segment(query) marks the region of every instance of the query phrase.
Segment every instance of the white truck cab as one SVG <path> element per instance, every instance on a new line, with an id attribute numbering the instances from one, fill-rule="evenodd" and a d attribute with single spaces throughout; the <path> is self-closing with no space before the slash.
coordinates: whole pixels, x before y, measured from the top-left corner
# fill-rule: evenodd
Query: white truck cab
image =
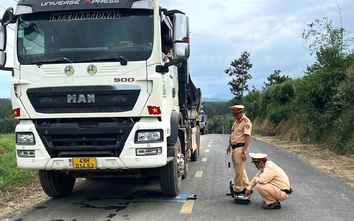
<path id="1" fill-rule="evenodd" d="M 11 99 L 15 117 L 20 121 L 15 130 L 16 138 L 17 162 L 19 168 L 39 170 L 39 176 L 44 191 L 51 197 L 62 197 L 72 192 L 76 177 L 125 176 L 140 177 L 156 175 L 160 177 L 161 190 L 166 195 L 177 195 L 180 189 L 181 179 L 186 177 L 190 158 L 195 159 L 199 145 L 199 130 L 197 124 L 197 113 L 200 103 L 200 89 L 189 92 L 183 89 L 193 83 L 182 79 L 190 79 L 187 63 L 189 55 L 189 37 L 188 18 L 182 11 L 165 9 L 158 0 L 123 0 L 101 1 L 89 0 L 57 1 L 19 0 L 15 11 L 11 8 L 7 9 L 2 18 L 0 29 L 0 69 L 12 72 L 11 89 Z M 13 68 L 5 67 L 6 59 L 6 27 L 9 23 L 15 27 L 14 52 Z M 161 41 L 165 35 L 173 39 L 173 61 L 164 62 Z M 185 93 L 193 93 L 194 100 L 187 99 L 190 95 Z"/>

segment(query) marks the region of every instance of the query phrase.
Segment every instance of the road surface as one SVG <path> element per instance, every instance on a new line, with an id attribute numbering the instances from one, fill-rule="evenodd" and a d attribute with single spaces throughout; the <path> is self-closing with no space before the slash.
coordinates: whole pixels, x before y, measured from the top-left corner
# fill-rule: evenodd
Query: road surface
<path id="1" fill-rule="evenodd" d="M 314 167 L 301 159 L 296 155 L 282 150 L 272 145 L 252 138 L 249 152 L 260 152 L 268 154 L 268 158 L 283 168 L 288 175 L 294 192 L 286 201 L 282 201 L 282 210 L 262 210 L 262 200 L 255 188 L 251 199 L 251 204 L 247 205 L 235 204 L 233 198 L 226 195 L 229 183 L 233 175 L 233 169 L 229 170 L 227 166 L 230 156 L 227 156 L 225 150 L 229 139 L 229 135 L 208 134 L 201 136 L 201 150 L 198 160 L 190 164 L 188 177 L 183 181 L 180 196 L 171 198 L 162 196 L 159 187 L 158 180 L 85 180 L 76 186 L 70 196 L 60 199 L 50 199 L 35 205 L 31 208 L 16 214 L 8 214 L 0 218 L 1 221 L 88 221 L 147 220 L 152 221 L 165 220 L 216 220 L 292 220 L 319 220 L 324 221 L 353 220 L 354 214 L 354 189 L 337 177 L 324 172 Z M 248 158 L 246 169 L 250 179 L 258 172 Z"/>

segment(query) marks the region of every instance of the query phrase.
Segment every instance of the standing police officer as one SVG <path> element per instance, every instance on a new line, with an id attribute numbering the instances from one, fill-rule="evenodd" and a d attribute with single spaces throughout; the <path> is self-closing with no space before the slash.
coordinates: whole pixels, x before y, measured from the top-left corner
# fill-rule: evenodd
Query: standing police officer
<path id="1" fill-rule="evenodd" d="M 245 193 L 245 189 L 249 186 L 249 180 L 247 174 L 245 170 L 245 163 L 247 159 L 247 153 L 249 146 L 252 128 L 252 124 L 250 120 L 243 114 L 244 106 L 242 105 L 236 105 L 229 107 L 232 113 L 234 118 L 234 122 L 232 126 L 229 144 L 226 150 L 229 154 L 232 148 L 232 160 L 234 168 L 235 176 L 233 184 L 233 189 L 236 195 L 239 195 Z"/>

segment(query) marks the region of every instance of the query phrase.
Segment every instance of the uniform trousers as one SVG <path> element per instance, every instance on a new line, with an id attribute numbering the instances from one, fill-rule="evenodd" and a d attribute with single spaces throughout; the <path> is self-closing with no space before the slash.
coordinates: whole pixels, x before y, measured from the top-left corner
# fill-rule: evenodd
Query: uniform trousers
<path id="1" fill-rule="evenodd" d="M 287 194 L 279 189 L 279 188 L 270 183 L 263 184 L 259 183 L 257 183 L 256 187 L 263 200 L 267 205 L 273 203 L 275 203 L 277 200 L 282 201 L 287 199 L 288 198 L 288 194 Z"/>
<path id="2" fill-rule="evenodd" d="M 232 152 L 232 160 L 234 168 L 235 176 L 233 184 L 233 188 L 235 192 L 239 192 L 242 191 L 242 187 L 246 189 L 249 185 L 249 180 L 245 169 L 245 165 L 246 161 L 242 161 L 241 155 L 242 153 L 242 148 L 234 148 Z"/>

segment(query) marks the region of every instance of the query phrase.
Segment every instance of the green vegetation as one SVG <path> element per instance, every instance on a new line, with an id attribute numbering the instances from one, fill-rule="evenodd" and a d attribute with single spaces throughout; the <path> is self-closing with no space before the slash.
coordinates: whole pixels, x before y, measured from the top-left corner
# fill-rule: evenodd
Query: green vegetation
<path id="1" fill-rule="evenodd" d="M 252 120 L 254 127 L 254 132 L 264 135 L 279 135 L 289 140 L 294 140 L 318 145 L 324 149 L 330 150 L 338 154 L 352 156 L 354 152 L 354 54 L 350 48 L 353 38 L 344 38 L 346 31 L 342 28 L 332 28 L 332 23 L 328 18 L 317 20 L 308 25 L 308 30 L 304 30 L 303 37 L 307 40 L 315 39 L 309 47 L 310 53 L 316 57 L 316 63 L 307 67 L 304 78 L 292 79 L 287 76 L 280 76 L 280 70 L 276 70 L 268 77 L 264 87 L 260 90 L 253 89 L 242 99 L 236 96 L 234 100 L 215 107 L 208 107 L 209 125 L 209 133 L 229 133 L 232 121 L 229 106 L 236 104 L 245 104 L 246 115 Z M 249 66 L 249 59 L 244 61 Z"/>
<path id="2" fill-rule="evenodd" d="M 17 124 L 17 120 L 13 117 L 13 114 L 10 99 L 6 99 L 0 98 L 0 134 L 6 134 L 13 133 Z"/>
<path id="3" fill-rule="evenodd" d="M 249 91 L 247 81 L 253 78 L 252 77 L 249 73 L 249 71 L 253 66 L 254 65 L 250 63 L 250 53 L 246 51 L 245 51 L 241 53 L 241 57 L 232 61 L 229 68 L 223 71 L 230 77 L 232 77 L 232 80 L 227 84 L 231 86 L 230 91 L 234 94 L 236 99 L 240 100 L 244 97 L 244 93 L 248 91 Z"/>
<path id="4" fill-rule="evenodd" d="M 0 99 L 0 193 L 4 191 L 10 191 L 14 188 L 18 186 L 23 186 L 32 182 L 37 176 L 37 171 L 31 170 L 23 170 L 17 168 L 15 146 L 15 140 L 14 131 L 17 124 L 17 120 L 13 116 L 11 104 L 10 99 Z"/>
<path id="5" fill-rule="evenodd" d="M 11 191 L 15 187 L 20 186 L 24 186 L 32 182 L 37 176 L 37 171 L 29 170 L 22 170 L 17 168 L 16 159 L 16 153 L 14 149 L 15 145 L 15 141 L 14 134 L 8 134 L 6 135 L 0 135 L 0 192 Z"/>

